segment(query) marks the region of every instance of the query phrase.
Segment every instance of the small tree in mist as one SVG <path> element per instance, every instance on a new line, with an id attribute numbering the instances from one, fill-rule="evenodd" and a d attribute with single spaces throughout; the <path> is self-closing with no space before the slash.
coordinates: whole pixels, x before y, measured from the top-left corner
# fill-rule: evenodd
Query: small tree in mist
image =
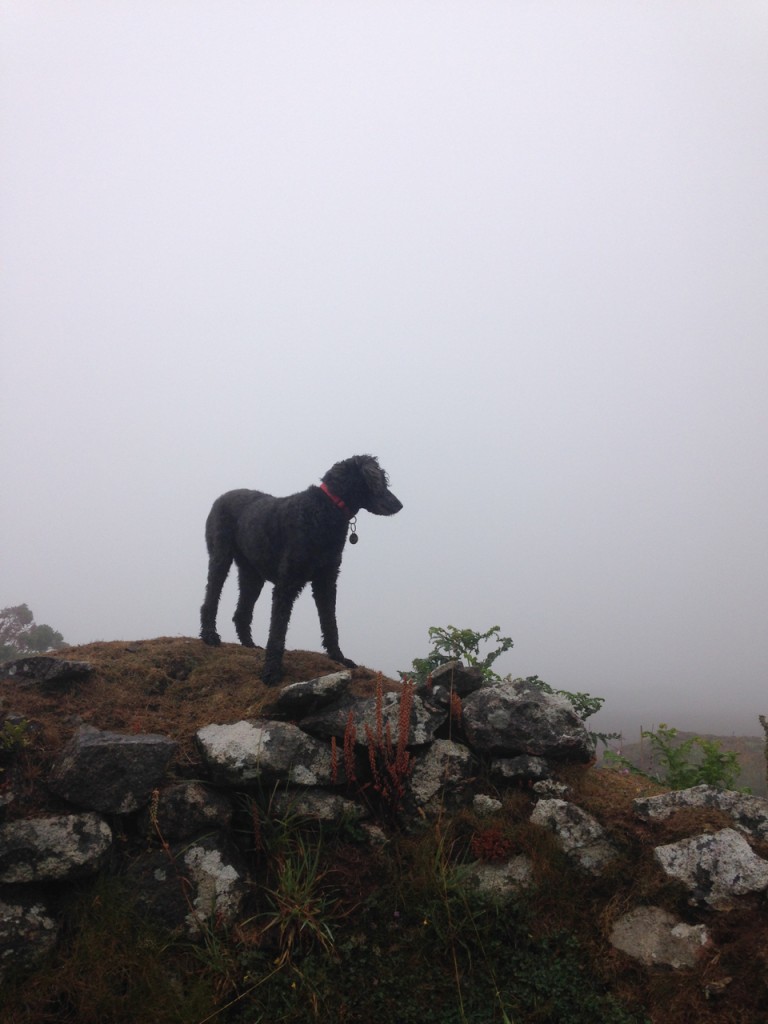
<path id="1" fill-rule="evenodd" d="M 63 635 L 46 624 L 35 624 L 33 614 L 26 604 L 0 609 L 0 663 L 28 655 L 43 653 L 64 646 Z"/>

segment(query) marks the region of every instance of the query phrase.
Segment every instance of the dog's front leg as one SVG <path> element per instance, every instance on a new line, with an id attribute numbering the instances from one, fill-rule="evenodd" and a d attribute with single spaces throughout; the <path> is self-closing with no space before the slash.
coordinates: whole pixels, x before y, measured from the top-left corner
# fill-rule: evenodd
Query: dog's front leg
<path id="1" fill-rule="evenodd" d="M 335 568 L 316 577 L 312 582 L 312 591 L 319 617 L 323 646 L 331 659 L 352 668 L 356 667 L 356 663 L 344 657 L 340 649 L 336 613 L 336 602 L 338 569 Z"/>
<path id="2" fill-rule="evenodd" d="M 301 584 L 292 584 L 276 583 L 273 590 L 271 617 L 269 635 L 265 652 L 265 659 L 262 675 L 263 682 L 268 685 L 273 685 L 279 683 L 282 677 L 282 663 L 289 620 L 294 603 L 302 588 Z"/>

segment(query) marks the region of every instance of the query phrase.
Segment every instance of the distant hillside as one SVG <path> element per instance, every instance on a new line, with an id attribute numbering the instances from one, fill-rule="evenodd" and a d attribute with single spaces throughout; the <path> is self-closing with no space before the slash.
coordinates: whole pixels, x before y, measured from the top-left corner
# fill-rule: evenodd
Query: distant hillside
<path id="1" fill-rule="evenodd" d="M 722 736 L 679 731 L 676 742 L 681 743 L 696 735 L 701 735 L 703 739 L 719 742 L 724 751 L 733 751 L 738 755 L 741 771 L 737 784 L 738 788 L 748 789 L 755 795 L 764 796 L 768 795 L 768 787 L 766 783 L 766 770 L 765 741 L 759 737 Z M 652 747 L 648 739 L 641 742 L 623 743 L 618 751 L 634 765 L 641 770 L 653 775 L 658 771 L 658 765 L 654 765 Z"/>

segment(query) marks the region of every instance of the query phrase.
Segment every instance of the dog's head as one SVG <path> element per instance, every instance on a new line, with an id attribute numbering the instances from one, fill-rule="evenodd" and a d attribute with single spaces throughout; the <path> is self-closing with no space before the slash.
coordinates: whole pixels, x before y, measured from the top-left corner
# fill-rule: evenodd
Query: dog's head
<path id="1" fill-rule="evenodd" d="M 323 481 L 334 494 L 340 497 L 353 515 L 362 508 L 374 514 L 388 516 L 399 512 L 403 506 L 397 497 L 389 490 L 387 474 L 380 466 L 376 458 L 369 455 L 352 456 L 336 464 L 323 476 Z"/>

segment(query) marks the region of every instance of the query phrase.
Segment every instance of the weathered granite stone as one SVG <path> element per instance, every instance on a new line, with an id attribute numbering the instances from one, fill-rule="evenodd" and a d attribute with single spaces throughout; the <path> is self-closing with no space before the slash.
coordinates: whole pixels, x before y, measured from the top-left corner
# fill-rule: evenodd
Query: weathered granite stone
<path id="1" fill-rule="evenodd" d="M 522 889 L 530 888 L 533 884 L 533 865 L 530 858 L 521 854 L 502 864 L 486 863 L 477 863 L 470 866 L 467 872 L 467 884 L 483 897 L 496 902 L 503 902 Z"/>
<path id="2" fill-rule="evenodd" d="M 446 808 L 453 809 L 467 802 L 469 798 L 473 759 L 471 752 L 464 746 L 450 740 L 437 740 L 423 752 L 417 755 L 406 799 L 406 807 L 419 810 L 431 816 Z"/>
<path id="3" fill-rule="evenodd" d="M 60 930 L 60 924 L 50 909 L 45 898 L 36 890 L 24 887 L 9 889 L 0 898 L 0 981 L 8 971 L 34 969 L 55 947 Z"/>
<path id="4" fill-rule="evenodd" d="M 546 778 L 533 783 L 532 787 L 535 794 L 541 798 L 553 798 L 565 800 L 569 799 L 572 794 L 572 788 L 568 784 L 557 781 L 552 778 Z"/>
<path id="5" fill-rule="evenodd" d="M 335 774 L 330 745 L 319 741 L 291 723 L 272 721 L 243 721 L 231 724 L 206 726 L 197 732 L 197 741 L 214 782 L 231 786 L 248 786 L 263 782 L 283 781 L 302 786 L 330 785 L 344 782 L 343 757 L 338 756 Z"/>
<path id="6" fill-rule="evenodd" d="M 474 812 L 480 816 L 488 816 L 497 813 L 502 810 L 502 802 L 485 794 L 478 794 L 474 796 L 472 804 Z"/>
<path id="7" fill-rule="evenodd" d="M 227 927 L 236 920 L 247 891 L 246 873 L 238 853 L 222 836 L 207 836 L 194 842 L 173 846 L 166 850 L 144 853 L 129 867 L 128 876 L 135 889 L 139 908 L 169 928 L 181 927 L 189 938 L 199 938 L 208 922 Z"/>
<path id="8" fill-rule="evenodd" d="M 625 914 L 615 922 L 610 935 L 610 941 L 613 946 L 647 966 L 667 966 L 676 969 L 691 968 L 695 966 L 710 939 L 705 925 L 689 925 L 682 922 L 671 913 L 661 908 L 652 906 L 641 906 Z"/>
<path id="9" fill-rule="evenodd" d="M 681 882 L 689 892 L 693 903 L 707 905 L 715 909 L 728 909 L 736 896 L 765 891 L 768 887 L 768 863 L 756 855 L 742 835 L 729 827 L 716 833 L 687 838 L 675 843 L 657 847 L 654 851 L 655 858 L 667 876 Z"/>
<path id="10" fill-rule="evenodd" d="M 339 702 L 313 715 L 304 717 L 299 723 L 301 728 L 312 735 L 328 739 L 334 736 L 338 739 L 343 739 L 348 724 L 351 711 L 357 746 L 363 748 L 367 746 L 366 725 L 375 736 L 377 725 L 377 698 L 364 698 Z M 448 718 L 445 710 L 426 705 L 418 696 L 414 696 L 409 725 L 408 748 L 423 746 L 431 743 L 437 730 Z M 393 743 L 397 743 L 399 733 L 400 693 L 384 693 L 382 704 L 382 731 L 389 727 Z"/>
<path id="11" fill-rule="evenodd" d="M 507 757 L 524 754 L 567 761 L 585 762 L 591 759 L 594 752 L 593 743 L 584 725 L 564 698 L 544 693 L 537 688 L 521 680 L 505 681 L 472 693 L 463 702 L 463 726 L 469 745 L 479 753 Z"/>
<path id="12" fill-rule="evenodd" d="M 491 761 L 489 770 L 492 777 L 505 782 L 518 782 L 539 780 L 549 778 L 552 769 L 544 758 L 526 755 L 520 755 L 512 758 L 496 758 Z"/>
<path id="13" fill-rule="evenodd" d="M 232 820 L 232 805 L 227 797 L 211 787 L 195 781 L 189 781 L 171 785 L 159 790 L 157 800 L 142 811 L 139 820 L 139 828 L 152 838 L 157 838 L 157 833 L 166 841 L 175 841 L 201 834 L 212 829 L 225 830 Z"/>
<path id="14" fill-rule="evenodd" d="M 580 808 L 573 804 L 560 799 L 542 799 L 535 806 L 530 819 L 533 823 L 549 829 L 555 836 L 563 852 L 580 868 L 591 875 L 599 876 L 618 854 L 604 830 L 594 818 Z"/>
<path id="15" fill-rule="evenodd" d="M 345 798 L 337 794 L 317 789 L 290 789 L 277 792 L 271 801 L 270 813 L 278 818 L 283 815 L 325 822 L 340 823 L 344 821 L 357 822 L 367 815 L 367 811 L 360 803 Z"/>
<path id="16" fill-rule="evenodd" d="M 768 838 L 768 799 L 705 785 L 700 785 L 689 789 L 673 791 L 655 796 L 635 799 L 633 805 L 636 814 L 643 819 L 664 819 L 680 808 L 713 808 L 729 814 L 739 829 L 761 840 Z"/>
<path id="17" fill-rule="evenodd" d="M 59 796 L 80 807 L 105 813 L 123 814 L 131 812 L 148 803 L 154 788 L 160 784 L 177 744 L 166 736 L 151 734 L 124 734 L 102 731 L 87 726 L 81 728 L 56 761 L 48 779 L 49 788 Z"/>
<path id="18" fill-rule="evenodd" d="M 0 826 L 0 883 L 26 883 L 75 878 L 95 873 L 101 866 L 112 845 L 112 833 L 106 822 L 95 813 L 63 815 L 10 822 Z"/>
<path id="19" fill-rule="evenodd" d="M 432 686 L 444 687 L 448 692 L 452 690 L 462 698 L 478 690 L 484 686 L 485 682 L 482 670 L 476 667 L 465 667 L 461 661 L 450 661 L 433 670 L 431 674 Z"/>
<path id="20" fill-rule="evenodd" d="M 85 678 L 94 670 L 88 662 L 74 661 L 42 655 L 21 658 L 4 663 L 0 668 L 0 677 L 13 679 L 17 685 L 24 687 L 40 686 L 47 689 L 60 687 L 64 689 L 71 683 Z"/>
<path id="21" fill-rule="evenodd" d="M 341 698 L 348 688 L 351 680 L 351 673 L 347 670 L 288 685 L 279 691 L 273 703 L 269 705 L 269 712 L 293 718 L 300 718 L 313 713 Z"/>

